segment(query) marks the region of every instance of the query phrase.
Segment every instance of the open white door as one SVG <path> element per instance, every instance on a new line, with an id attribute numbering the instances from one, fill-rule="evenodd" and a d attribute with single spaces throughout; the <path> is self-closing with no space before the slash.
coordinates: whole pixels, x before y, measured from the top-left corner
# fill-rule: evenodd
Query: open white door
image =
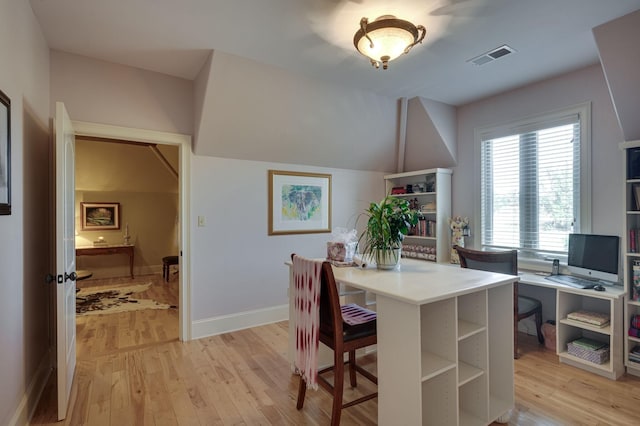
<path id="1" fill-rule="evenodd" d="M 57 383 L 58 405 L 58 421 L 66 417 L 76 364 L 75 283 L 75 135 L 71 121 L 63 103 L 57 101 L 54 125 L 55 141 L 56 211 L 56 310 Z"/>

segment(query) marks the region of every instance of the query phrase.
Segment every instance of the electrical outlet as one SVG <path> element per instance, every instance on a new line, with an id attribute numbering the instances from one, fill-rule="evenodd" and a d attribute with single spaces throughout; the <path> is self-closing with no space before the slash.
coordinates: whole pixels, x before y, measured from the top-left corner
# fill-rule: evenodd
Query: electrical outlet
<path id="1" fill-rule="evenodd" d="M 204 216 L 198 216 L 198 227 L 204 227 L 206 224 L 206 220 Z"/>

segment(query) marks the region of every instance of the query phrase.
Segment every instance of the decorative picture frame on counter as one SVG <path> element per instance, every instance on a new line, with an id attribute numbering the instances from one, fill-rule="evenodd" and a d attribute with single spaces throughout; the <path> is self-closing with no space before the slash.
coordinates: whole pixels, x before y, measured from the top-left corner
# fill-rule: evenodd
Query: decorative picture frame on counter
<path id="1" fill-rule="evenodd" d="M 0 91 L 0 215 L 11 215 L 11 174 L 10 125 L 10 106 L 11 104 L 10 99 L 4 92 Z"/>
<path id="2" fill-rule="evenodd" d="M 268 185 L 268 235 L 278 235 L 316 233 L 331 233 L 331 174 L 326 174 L 269 170 Z"/>
<path id="3" fill-rule="evenodd" d="M 83 231 L 100 230 L 120 230 L 120 203 L 92 202 L 81 202 L 81 226 Z"/>

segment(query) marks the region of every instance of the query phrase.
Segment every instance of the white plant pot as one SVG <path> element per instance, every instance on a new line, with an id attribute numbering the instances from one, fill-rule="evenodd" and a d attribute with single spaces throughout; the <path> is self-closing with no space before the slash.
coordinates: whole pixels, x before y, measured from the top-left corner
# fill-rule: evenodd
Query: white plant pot
<path id="1" fill-rule="evenodd" d="M 376 263 L 378 269 L 387 270 L 397 269 L 401 255 L 401 247 L 396 249 L 375 249 L 374 256 Z"/>

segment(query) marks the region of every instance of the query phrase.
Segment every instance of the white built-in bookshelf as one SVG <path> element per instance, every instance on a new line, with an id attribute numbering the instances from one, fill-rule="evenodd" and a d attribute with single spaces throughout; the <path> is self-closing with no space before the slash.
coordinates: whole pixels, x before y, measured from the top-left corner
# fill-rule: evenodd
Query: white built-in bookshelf
<path id="1" fill-rule="evenodd" d="M 402 256 L 440 262 L 448 262 L 450 258 L 450 229 L 447 221 L 451 216 L 451 181 L 452 173 L 450 169 L 437 168 L 394 174 L 385 176 L 386 193 L 409 201 L 415 209 L 419 210 L 422 216 L 417 227 L 404 239 Z"/>

